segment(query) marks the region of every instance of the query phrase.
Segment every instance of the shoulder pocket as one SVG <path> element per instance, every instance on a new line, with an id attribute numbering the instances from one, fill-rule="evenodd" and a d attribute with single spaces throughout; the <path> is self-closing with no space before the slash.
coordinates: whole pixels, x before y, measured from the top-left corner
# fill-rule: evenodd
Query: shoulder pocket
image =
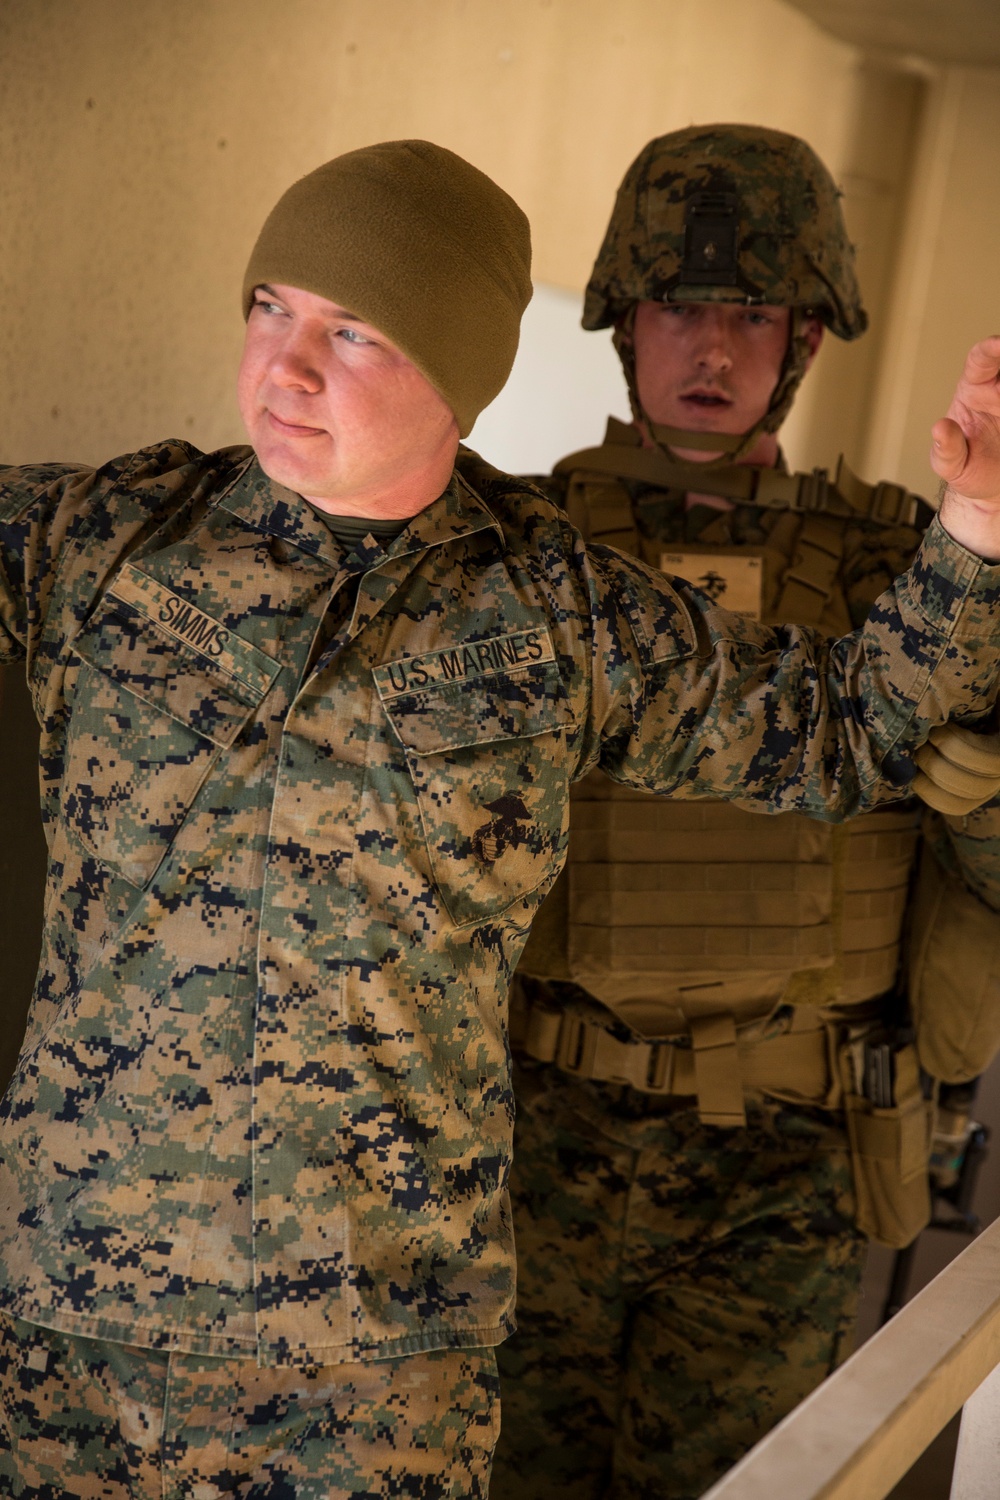
<path id="1" fill-rule="evenodd" d="M 63 804 L 64 818 L 85 847 L 136 887 L 150 881 L 220 752 L 232 745 L 277 676 L 281 666 L 200 610 L 183 602 L 128 564 L 71 645 L 84 664 L 73 699 L 68 735 Z"/>
<path id="2" fill-rule="evenodd" d="M 433 880 L 452 919 L 460 926 L 496 915 L 551 881 L 562 861 L 568 828 L 568 782 L 566 737 L 574 718 L 554 659 L 513 670 L 394 693 L 389 667 L 376 668 L 375 678 L 384 710 L 403 749 L 420 813 Z"/>

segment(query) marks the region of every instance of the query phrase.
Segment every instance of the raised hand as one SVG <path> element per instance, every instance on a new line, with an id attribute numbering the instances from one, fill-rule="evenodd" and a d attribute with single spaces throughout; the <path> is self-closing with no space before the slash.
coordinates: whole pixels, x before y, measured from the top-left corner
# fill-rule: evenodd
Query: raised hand
<path id="1" fill-rule="evenodd" d="M 941 521 L 954 539 L 986 558 L 1000 558 L 1000 335 L 995 335 L 972 346 L 946 416 L 933 424 L 930 460 L 933 469 L 948 485 L 941 512 Z"/>

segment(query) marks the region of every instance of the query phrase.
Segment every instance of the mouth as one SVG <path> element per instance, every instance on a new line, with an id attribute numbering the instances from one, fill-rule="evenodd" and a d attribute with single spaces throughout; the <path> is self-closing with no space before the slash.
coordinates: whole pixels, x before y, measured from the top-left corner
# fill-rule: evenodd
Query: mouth
<path id="1" fill-rule="evenodd" d="M 281 418 L 269 408 L 266 413 L 267 419 L 274 430 L 284 436 L 305 438 L 324 435 L 324 429 L 289 421 Z"/>
<path id="2" fill-rule="evenodd" d="M 694 410 L 705 411 L 721 411 L 726 410 L 733 405 L 732 399 L 719 391 L 705 388 L 698 388 L 685 393 L 679 398 L 682 404 Z"/>

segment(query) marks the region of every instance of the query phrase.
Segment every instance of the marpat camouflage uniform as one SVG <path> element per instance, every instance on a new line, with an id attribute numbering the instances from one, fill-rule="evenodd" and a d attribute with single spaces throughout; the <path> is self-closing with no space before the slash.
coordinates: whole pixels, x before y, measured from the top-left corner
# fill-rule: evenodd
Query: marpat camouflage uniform
<path id="1" fill-rule="evenodd" d="M 830 645 L 796 629 L 773 632 L 715 609 L 703 594 L 602 547 L 588 554 L 552 502 L 465 454 L 447 491 L 385 549 L 364 543 L 347 557 L 302 500 L 266 478 L 246 448 L 207 455 L 169 442 L 92 471 L 57 466 L 0 471 L 2 658 L 24 659 L 42 726 L 41 777 L 50 862 L 45 938 L 26 1044 L 0 1113 L 0 1302 L 7 1315 L 73 1336 L 298 1367 L 497 1343 L 512 1328 L 513 1258 L 506 1190 L 512 1119 L 505 995 L 532 917 L 566 853 L 569 781 L 598 766 L 634 787 L 841 816 L 897 794 L 910 772 L 909 751 L 942 716 L 985 713 L 995 698 L 998 575 L 933 527 L 913 570 L 876 605 L 864 634 Z"/>
<path id="2" fill-rule="evenodd" d="M 503 1418 L 490 1489 L 492 1500 L 510 1497 L 697 1497 L 848 1352 L 863 1244 L 853 1224 L 853 1196 L 845 1133 L 820 1115 L 765 1100 L 747 1103 L 747 1126 L 733 1131 L 703 1125 L 692 1107 L 675 1110 L 625 1087 L 555 1078 L 555 1069 L 527 1064 L 514 1068 L 518 1113 L 511 1187 L 518 1259 L 518 1331 L 497 1350 Z"/>
<path id="3" fill-rule="evenodd" d="M 145 1496 L 178 1500 L 222 1500 L 223 1495 L 267 1496 L 267 1500 L 335 1500 L 339 1497 L 404 1496 L 409 1500 L 487 1500 L 490 1455 L 500 1422 L 494 1352 L 489 1349 L 446 1349 L 382 1360 L 315 1367 L 289 1366 L 262 1368 L 245 1359 L 160 1351 L 78 1337 L 0 1316 L 0 1424 L 12 1446 L 0 1445 L 0 1494 L 26 1500 L 137 1500 Z"/>
<path id="4" fill-rule="evenodd" d="M 693 1101 L 584 1077 L 525 1058 L 514 1067 L 518 1113 L 511 1187 L 518 1255 L 518 1332 L 499 1352 L 504 1419 L 490 1490 L 495 1500 L 560 1495 L 696 1499 L 850 1352 L 865 1242 L 859 1228 L 844 1112 L 800 1106 L 748 1089 L 746 1126 L 728 1129 L 705 1123 Z M 685 494 L 623 480 L 637 532 L 631 547 L 648 560 L 683 565 L 709 590 L 746 587 L 734 557 L 754 559 L 759 611 L 772 620 L 802 527 L 801 517 L 746 505 L 725 512 L 699 503 L 688 509 Z M 831 634 L 859 624 L 892 577 L 909 565 L 921 537 L 909 525 L 879 526 L 824 515 L 823 524 L 838 532 L 839 562 L 817 625 Z M 786 976 L 786 996 L 797 990 L 814 1015 L 892 1025 L 899 1009 L 893 991 L 903 920 L 900 892 L 884 891 L 860 930 L 859 945 L 884 943 L 890 966 L 883 1000 L 863 1006 L 847 990 L 843 960 Z M 530 1003 L 601 1026 L 627 1046 L 635 1036 L 583 988 L 558 975 L 567 921 L 565 875 L 540 917 L 518 980 Z M 965 819 L 945 819 L 925 808 L 922 825 L 939 858 L 998 909 L 1000 812 L 992 805 Z M 690 893 L 712 890 L 699 879 L 715 855 L 707 825 L 700 859 L 680 830 L 661 857 L 683 860 Z M 720 944 L 741 925 L 723 881 L 711 898 Z M 900 846 L 903 885 L 915 866 L 919 817 L 911 804 L 910 831 L 888 833 Z M 776 1036 L 795 1024 L 789 1003 L 777 1005 L 767 1025 Z M 608 481 L 594 477 L 594 514 L 607 516 Z M 564 505 L 570 478 L 556 475 L 541 485 Z M 607 443 L 634 443 L 634 433 L 611 421 Z M 855 976 L 858 993 L 876 995 L 878 983 Z M 679 986 L 707 976 L 677 973 Z M 849 832 L 862 835 L 869 820 L 861 819 Z"/>
<path id="5" fill-rule="evenodd" d="M 531 1495 L 695 1497 L 822 1377 L 847 1348 L 857 1290 L 863 1231 L 889 1244 L 907 1244 L 928 1219 L 929 1117 L 918 1065 L 948 1083 L 976 1076 L 1000 1042 L 994 1001 L 1000 970 L 995 858 L 1000 812 L 983 808 L 962 834 L 955 820 L 933 819 L 915 880 L 920 812 L 912 800 L 835 830 L 795 815 L 760 821 L 724 804 L 657 802 L 595 773 L 574 787 L 567 867 L 540 913 L 525 951 L 510 1017 L 519 1110 L 513 1192 L 519 1268 L 519 1333 L 500 1353 L 505 1420 L 494 1471 L 494 1500 L 527 1500 Z M 778 433 L 816 350 L 817 324 L 850 341 L 868 326 L 837 185 L 806 141 L 759 125 L 697 124 L 648 141 L 625 172 L 584 297 L 583 328 L 612 328 L 636 426 L 611 422 L 604 445 L 563 459 L 550 486 L 582 533 L 693 581 L 719 602 L 776 626 L 811 626 L 836 637 L 861 622 L 871 602 L 913 555 L 931 510 L 897 484 L 863 485 L 850 470 L 796 476 L 748 462 L 765 434 Z M 663 424 L 686 407 L 639 389 L 636 342 L 638 305 L 788 309 L 788 345 L 766 408 L 748 430 L 725 434 Z M 713 389 L 726 394 L 721 348 L 678 344 Z M 915 935 L 907 977 L 914 1029 L 902 1014 L 903 925 L 909 910 Z M 982 739 L 958 728 L 948 742 L 981 757 Z M 681 461 L 693 449 L 710 462 Z"/>

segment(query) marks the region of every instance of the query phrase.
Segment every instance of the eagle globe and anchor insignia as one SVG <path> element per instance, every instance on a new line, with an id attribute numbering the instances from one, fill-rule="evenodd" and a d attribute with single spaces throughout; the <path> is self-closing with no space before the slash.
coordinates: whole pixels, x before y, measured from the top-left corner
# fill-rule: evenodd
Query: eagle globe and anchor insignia
<path id="1" fill-rule="evenodd" d="M 508 793 L 484 805 L 486 810 L 494 814 L 493 818 L 485 823 L 473 834 L 472 841 L 476 854 L 483 863 L 492 864 L 509 848 L 516 848 L 526 840 L 530 815 L 521 798 L 515 794 Z"/>

